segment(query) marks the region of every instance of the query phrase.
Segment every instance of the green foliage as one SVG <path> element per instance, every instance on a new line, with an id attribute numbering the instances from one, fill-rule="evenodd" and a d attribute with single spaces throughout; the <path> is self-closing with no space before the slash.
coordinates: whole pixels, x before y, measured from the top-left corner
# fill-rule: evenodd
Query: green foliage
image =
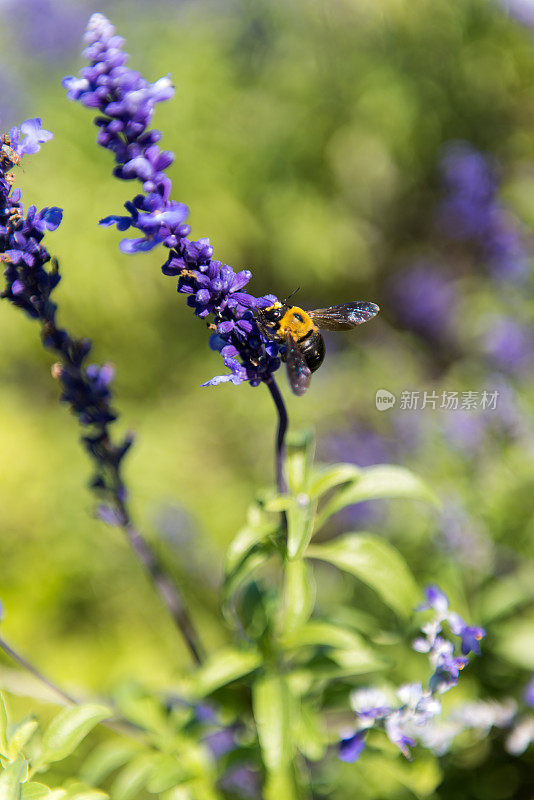
<path id="1" fill-rule="evenodd" d="M 90 704 L 64 709 L 43 730 L 36 719 L 28 719 L 14 725 L 10 724 L 4 696 L 0 692 L 0 797 L 4 800 L 77 800 L 105 800 L 108 796 L 105 792 L 93 789 L 89 785 L 76 780 L 67 781 L 64 786 L 52 789 L 39 781 L 34 781 L 33 777 L 49 771 L 51 764 L 68 758 L 99 723 L 111 716 L 111 710 L 106 706 Z"/>

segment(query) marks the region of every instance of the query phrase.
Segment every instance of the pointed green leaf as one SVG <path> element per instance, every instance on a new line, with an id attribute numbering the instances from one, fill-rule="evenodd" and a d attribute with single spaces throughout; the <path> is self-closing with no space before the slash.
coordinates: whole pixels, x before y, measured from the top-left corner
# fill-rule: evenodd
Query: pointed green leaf
<path id="1" fill-rule="evenodd" d="M 436 494 L 429 488 L 423 480 L 408 470 L 394 465 L 379 465 L 362 470 L 360 478 L 347 486 L 337 491 L 331 499 L 327 501 L 318 514 L 316 529 L 320 528 L 328 518 L 347 506 L 374 499 L 400 499 L 421 500 L 440 506 L 440 501 Z"/>
<path id="2" fill-rule="evenodd" d="M 265 502 L 264 509 L 268 512 L 273 513 L 285 511 L 288 507 L 291 501 L 291 495 L 276 495 Z"/>
<path id="3" fill-rule="evenodd" d="M 341 484 L 358 481 L 362 474 L 362 469 L 353 464 L 347 463 L 340 463 L 332 466 L 328 466 L 315 471 L 310 482 L 309 493 L 312 498 L 317 498 L 321 496 Z"/>
<path id="4" fill-rule="evenodd" d="M 313 434 L 309 431 L 304 431 L 296 433 L 292 432 L 286 439 L 286 473 L 289 492 L 294 495 L 306 491 L 311 471 L 315 448 L 315 442 Z"/>
<path id="5" fill-rule="evenodd" d="M 297 718 L 296 722 L 293 726 L 294 735 L 296 746 L 305 757 L 311 761 L 319 761 L 323 759 L 326 753 L 328 742 L 328 737 L 323 717 L 308 703 L 302 702 Z"/>
<path id="6" fill-rule="evenodd" d="M 0 772 L 0 800 L 20 800 L 21 796 L 21 784 L 28 779 L 28 763 L 24 760 L 18 760 L 11 763 Z"/>
<path id="7" fill-rule="evenodd" d="M 254 670 L 262 664 L 261 654 L 255 650 L 241 650 L 229 647 L 218 651 L 194 674 L 193 686 L 198 696 L 208 695 L 217 689 L 230 683 L 240 678 Z"/>
<path id="8" fill-rule="evenodd" d="M 316 620 L 311 620 L 297 630 L 284 633 L 281 640 L 284 647 L 290 649 L 308 646 L 322 646 L 337 649 L 355 650 L 372 654 L 372 651 L 362 636 L 355 632 L 326 621 Z"/>
<path id="9" fill-rule="evenodd" d="M 84 763 L 80 771 L 80 779 L 85 783 L 91 785 L 99 785 L 111 773 L 133 758 L 137 753 L 139 749 L 139 745 L 134 742 L 110 741 L 101 744 L 94 749 Z"/>
<path id="10" fill-rule="evenodd" d="M 153 773 L 145 786 L 150 793 L 158 794 L 168 790 L 194 777 L 179 756 L 164 754 L 160 754 L 157 761 L 155 763 Z"/>
<path id="11" fill-rule="evenodd" d="M 231 575 L 236 570 L 247 555 L 256 545 L 264 541 L 276 530 L 276 526 L 269 524 L 262 524 L 257 526 L 246 526 L 240 530 L 232 541 L 227 551 L 225 567 L 225 575 Z"/>
<path id="12" fill-rule="evenodd" d="M 287 539 L 287 551 L 289 558 L 293 559 L 301 557 L 305 550 L 311 539 L 316 505 L 311 501 L 310 496 L 305 493 L 300 493 L 291 498 L 292 501 L 287 510 L 287 526 L 288 530 Z"/>
<path id="13" fill-rule="evenodd" d="M 9 738 L 8 750 L 9 756 L 13 760 L 17 755 L 21 754 L 25 746 L 39 727 L 39 722 L 33 719 L 29 719 L 18 725 Z"/>
<path id="14" fill-rule="evenodd" d="M 253 711 L 267 776 L 264 791 L 265 800 L 296 800 L 297 794 L 293 776 L 292 763 L 294 755 L 294 746 L 291 734 L 292 699 L 285 680 L 281 675 L 274 674 L 265 676 L 256 681 L 253 688 Z"/>
<path id="15" fill-rule="evenodd" d="M 280 629 L 284 635 L 300 628 L 310 617 L 315 604 L 316 588 L 313 574 L 309 566 L 303 558 L 286 560 L 284 570 L 284 589 L 283 604 L 279 623 Z"/>
<path id="16" fill-rule="evenodd" d="M 110 793 L 113 800 L 129 800 L 134 797 L 143 790 L 154 771 L 154 764 L 157 757 L 153 754 L 144 753 L 129 763 L 117 776 L 112 784 Z"/>
<path id="17" fill-rule="evenodd" d="M 64 759 L 74 751 L 78 745 L 99 722 L 112 716 L 111 710 L 106 706 L 94 704 L 88 704 L 62 710 L 53 720 L 43 734 L 42 753 L 38 760 L 41 765 Z"/>
<path id="18" fill-rule="evenodd" d="M 35 782 L 28 782 L 22 785 L 22 800 L 48 800 L 51 793 L 51 791 L 48 787 L 41 783 Z"/>
<path id="19" fill-rule="evenodd" d="M 328 544 L 310 546 L 305 554 L 309 557 L 326 561 L 355 576 L 375 590 L 386 604 L 403 618 L 411 614 L 419 599 L 419 590 L 405 560 L 393 546 L 377 536 L 359 533 L 350 533 Z"/>
<path id="20" fill-rule="evenodd" d="M 109 797 L 107 793 L 97 789 L 87 786 L 80 782 L 75 780 L 66 785 L 67 793 L 66 800 L 105 800 Z"/>

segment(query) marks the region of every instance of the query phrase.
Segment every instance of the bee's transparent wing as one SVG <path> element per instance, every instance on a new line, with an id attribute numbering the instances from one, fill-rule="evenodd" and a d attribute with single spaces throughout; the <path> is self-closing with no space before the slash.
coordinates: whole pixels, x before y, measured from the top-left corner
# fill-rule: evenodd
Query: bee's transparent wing
<path id="1" fill-rule="evenodd" d="M 309 386 L 312 374 L 296 341 L 288 331 L 285 335 L 286 355 L 286 363 L 288 378 L 292 390 L 298 397 L 305 393 Z"/>
<path id="2" fill-rule="evenodd" d="M 366 322 L 374 317 L 380 311 L 379 306 L 374 303 L 365 301 L 357 301 L 326 308 L 308 311 L 308 313 L 314 323 L 320 328 L 327 330 L 348 330 Z"/>

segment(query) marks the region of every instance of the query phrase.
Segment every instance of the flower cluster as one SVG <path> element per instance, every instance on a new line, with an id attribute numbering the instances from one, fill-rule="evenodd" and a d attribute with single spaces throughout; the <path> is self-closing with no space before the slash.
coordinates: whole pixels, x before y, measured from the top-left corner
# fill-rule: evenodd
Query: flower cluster
<path id="1" fill-rule="evenodd" d="M 392 743 L 396 745 L 405 757 L 411 758 L 410 749 L 418 742 L 434 750 L 433 737 L 437 719 L 441 713 L 441 703 L 438 696 L 457 684 L 460 672 L 468 662 L 467 656 L 472 652 L 480 655 L 480 641 L 486 634 L 482 628 L 467 625 L 457 613 L 449 610 L 448 598 L 437 586 L 429 586 L 426 591 L 426 602 L 418 607 L 417 611 L 434 610 L 433 619 L 422 627 L 424 635 L 413 642 L 415 651 L 427 653 L 433 672 L 426 689 L 419 683 L 404 684 L 391 694 L 376 688 L 357 690 L 352 694 L 351 702 L 358 719 L 358 728 L 344 736 L 339 745 L 339 757 L 346 762 L 357 761 L 365 746 L 367 733 L 373 727 L 382 727 Z M 460 638 L 460 654 L 456 653 L 455 644 L 441 635 L 446 621 L 452 633 Z"/>
<path id="2" fill-rule="evenodd" d="M 257 309 L 271 305 L 277 299 L 270 295 L 258 298 L 242 291 L 251 278 L 250 270 L 235 272 L 231 267 L 213 258 L 213 248 L 205 237 L 193 242 L 188 238 L 191 228 L 186 222 L 188 207 L 171 199 L 171 181 L 164 171 L 173 163 L 173 153 L 159 149 L 160 132 L 149 128 L 156 103 L 171 98 L 174 91 L 169 77 L 163 77 L 151 84 L 126 65 L 128 57 L 122 50 L 123 40 L 115 34 L 115 29 L 103 14 L 93 14 L 85 35 L 86 48 L 84 54 L 91 64 L 80 71 L 80 77 L 67 76 L 63 82 L 69 98 L 99 111 L 95 121 L 99 128 L 98 143 L 115 154 L 115 176 L 124 180 L 136 180 L 142 184 L 142 192 L 125 204 L 127 215 L 111 215 L 100 221 L 103 226 L 116 225 L 121 232 L 133 228 L 140 232 L 140 237 L 121 241 L 120 248 L 125 253 L 144 252 L 161 244 L 170 251 L 162 270 L 166 275 L 177 277 L 177 291 L 187 295 L 187 302 L 199 317 L 214 316 L 212 347 L 220 352 L 230 373 L 214 378 L 205 385 L 230 381 L 235 384 L 248 381 L 253 385 L 269 380 L 280 363 L 278 345 L 266 339 L 258 328 L 255 315 Z"/>
<path id="3" fill-rule="evenodd" d="M 441 170 L 445 193 L 438 215 L 439 227 L 448 238 L 458 241 L 468 241 L 478 247 L 492 275 L 497 279 L 523 283 L 529 273 L 529 261 L 524 239 L 517 222 L 499 202 L 497 195 L 498 184 L 496 168 L 492 161 L 467 143 L 459 142 L 448 146 L 444 152 L 441 163 Z"/>
<path id="4" fill-rule="evenodd" d="M 42 129 L 40 119 L 31 119 L 2 136 L 0 154 L 0 260 L 4 262 L 6 284 L 1 296 L 39 321 L 44 345 L 55 352 L 61 362 L 54 366 L 53 373 L 62 385 L 61 399 L 69 404 L 81 423 L 90 429 L 82 441 L 96 462 L 98 469 L 92 485 L 123 495 L 124 491 L 118 475 L 119 464 L 132 442 L 129 436 L 120 444 L 112 444 L 109 437 L 108 425 L 117 418 L 110 405 L 113 370 L 109 365 L 85 365 L 91 349 L 91 342 L 86 339 L 76 339 L 56 324 L 57 306 L 50 297 L 60 280 L 59 267 L 42 243 L 45 232 L 57 230 L 62 218 L 62 209 L 55 207 L 39 210 L 31 205 L 25 213 L 21 200 L 22 194 L 19 189 L 13 189 L 14 176 L 11 171 L 25 155 L 36 153 L 42 143 L 52 138 L 52 133 Z"/>

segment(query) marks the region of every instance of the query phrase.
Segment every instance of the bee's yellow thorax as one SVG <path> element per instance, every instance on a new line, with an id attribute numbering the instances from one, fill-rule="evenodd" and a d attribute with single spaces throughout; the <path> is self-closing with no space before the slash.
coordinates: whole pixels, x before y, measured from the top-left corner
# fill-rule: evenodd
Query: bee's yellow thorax
<path id="1" fill-rule="evenodd" d="M 317 329 L 313 323 L 311 318 L 304 310 L 296 306 L 288 308 L 288 309 L 280 321 L 280 332 L 282 335 L 288 330 L 296 340 L 300 340 L 309 334 L 313 330 Z"/>

